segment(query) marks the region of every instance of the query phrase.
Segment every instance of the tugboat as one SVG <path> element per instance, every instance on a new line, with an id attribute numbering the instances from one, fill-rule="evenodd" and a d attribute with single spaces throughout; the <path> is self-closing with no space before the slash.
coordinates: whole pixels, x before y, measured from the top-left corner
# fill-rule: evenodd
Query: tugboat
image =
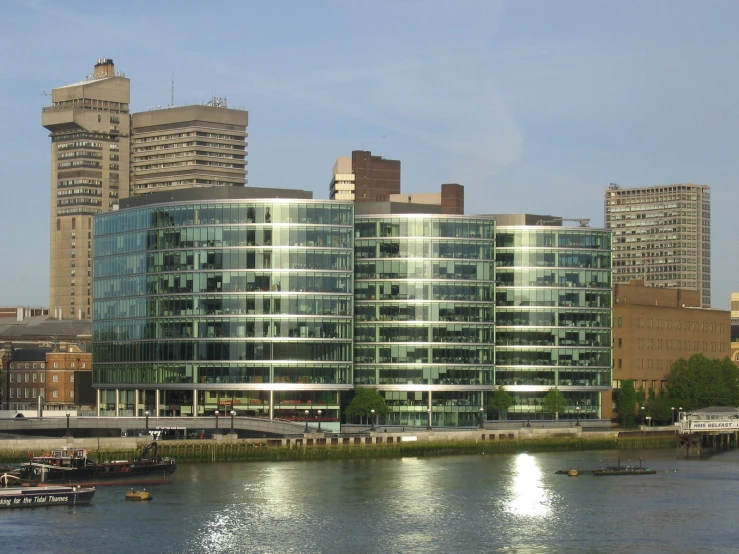
<path id="1" fill-rule="evenodd" d="M 27 487 L 0 489 L 0 509 L 38 507 L 62 505 L 82 505 L 90 503 L 95 493 L 95 488 L 76 486 L 69 487 L 59 486 L 43 486 L 41 487 Z"/>
<path id="2" fill-rule="evenodd" d="M 89 457 L 89 451 L 85 449 L 64 448 L 52 451 L 41 456 L 31 457 L 30 461 L 20 465 L 19 478 L 24 482 L 32 484 L 37 483 L 60 483 L 102 481 L 158 476 L 167 477 L 175 471 L 177 467 L 174 458 L 161 458 L 157 456 L 157 443 L 155 441 L 148 444 L 137 459 L 133 461 L 121 461 L 99 462 Z M 147 457 L 150 452 L 151 456 Z"/>

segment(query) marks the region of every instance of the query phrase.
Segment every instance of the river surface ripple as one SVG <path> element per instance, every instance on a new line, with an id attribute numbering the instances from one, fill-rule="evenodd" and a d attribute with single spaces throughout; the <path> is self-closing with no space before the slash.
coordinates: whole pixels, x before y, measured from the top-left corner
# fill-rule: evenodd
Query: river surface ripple
<path id="1" fill-rule="evenodd" d="M 155 498 L 150 502 L 124 501 L 125 487 L 100 487 L 91 506 L 41 508 L 0 512 L 0 533 L 3 553 L 70 552 L 115 554 L 244 553 L 323 553 L 630 552 L 739 552 L 739 450 L 700 460 L 677 460 L 672 450 L 507 454 L 449 457 L 270 463 L 234 463 L 181 465 L 171 483 L 147 487 Z M 555 470 L 576 467 L 596 467 L 617 462 L 637 465 L 639 456 L 657 475 L 609 477 L 555 475 Z"/>

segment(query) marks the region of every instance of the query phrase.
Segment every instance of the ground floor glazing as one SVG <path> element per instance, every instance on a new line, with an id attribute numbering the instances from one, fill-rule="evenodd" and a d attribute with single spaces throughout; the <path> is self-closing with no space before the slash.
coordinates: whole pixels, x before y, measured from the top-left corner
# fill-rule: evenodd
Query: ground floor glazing
<path id="1" fill-rule="evenodd" d="M 203 416 L 214 415 L 260 417 L 300 422 L 309 421 L 359 423 L 360 419 L 353 420 L 344 415 L 353 395 L 352 390 L 237 390 L 99 389 L 98 394 L 98 416 L 143 417 L 148 413 L 151 417 Z M 502 415 L 488 407 L 491 391 L 449 390 L 422 391 L 404 390 L 383 390 L 379 390 L 391 412 L 378 418 L 377 425 L 452 427 L 473 427 L 486 420 L 553 420 L 556 415 L 546 412 L 544 401 L 547 391 L 521 391 L 509 388 L 514 404 Z M 601 391 L 579 391 L 563 389 L 567 408 L 556 416 L 558 420 L 601 419 Z"/>

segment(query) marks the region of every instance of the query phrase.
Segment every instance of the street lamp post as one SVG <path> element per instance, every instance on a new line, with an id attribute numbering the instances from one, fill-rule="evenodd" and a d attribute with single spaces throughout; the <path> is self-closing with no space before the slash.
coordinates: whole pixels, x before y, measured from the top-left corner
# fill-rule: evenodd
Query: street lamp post
<path id="1" fill-rule="evenodd" d="M 427 430 L 432 430 L 432 413 L 431 409 L 428 409 L 427 412 Z"/>
<path id="2" fill-rule="evenodd" d="M 647 427 L 651 426 L 651 421 L 652 417 L 650 416 L 646 416 Z"/>
<path id="3" fill-rule="evenodd" d="M 219 420 L 218 420 L 220 413 L 217 409 L 214 413 L 215 419 L 215 428 L 218 429 L 219 427 Z"/>
<path id="4" fill-rule="evenodd" d="M 144 412 L 145 418 L 145 429 L 147 434 L 149 434 L 149 419 L 150 413 L 148 410 Z"/>
<path id="5" fill-rule="evenodd" d="M 321 430 L 321 418 L 322 410 L 318 410 L 317 412 L 318 418 L 318 431 L 320 434 Z"/>
<path id="6" fill-rule="evenodd" d="M 234 417 L 236 414 L 236 413 L 233 409 L 230 413 L 231 421 L 231 434 L 233 434 L 235 433 L 234 428 Z"/>
<path id="7" fill-rule="evenodd" d="M 306 409 L 304 413 L 305 415 L 305 427 L 304 432 L 307 433 L 308 433 L 308 422 L 309 410 Z"/>
<path id="8" fill-rule="evenodd" d="M 671 420 L 673 426 L 675 423 L 675 407 L 671 407 Z"/>
<path id="9" fill-rule="evenodd" d="M 72 436 L 70 432 L 70 414 L 66 412 L 66 431 L 64 437 L 68 438 Z"/>
<path id="10" fill-rule="evenodd" d="M 370 430 L 373 431 L 375 430 L 375 411 L 373 408 L 371 411 L 371 425 Z"/>
<path id="11" fill-rule="evenodd" d="M 578 427 L 582 426 L 581 425 L 579 419 L 580 407 L 578 406 L 580 405 L 576 406 L 576 422 L 575 426 Z"/>
<path id="12" fill-rule="evenodd" d="M 643 406 L 641 406 L 641 415 L 642 425 L 646 424 L 645 423 L 645 407 Z"/>
<path id="13" fill-rule="evenodd" d="M 479 427 L 480 429 L 484 429 L 484 408 L 480 408 L 479 411 Z"/>

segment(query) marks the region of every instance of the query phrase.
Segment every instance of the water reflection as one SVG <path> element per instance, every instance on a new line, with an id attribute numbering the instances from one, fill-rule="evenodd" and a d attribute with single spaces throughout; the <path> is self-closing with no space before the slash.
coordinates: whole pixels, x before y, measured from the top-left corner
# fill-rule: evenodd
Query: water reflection
<path id="1" fill-rule="evenodd" d="M 551 498 L 549 493 L 542 484 L 542 472 L 533 456 L 524 453 L 517 456 L 514 461 L 514 474 L 510 486 L 511 500 L 508 508 L 510 512 L 516 515 L 532 517 L 543 517 L 549 514 Z"/>
<path id="2" fill-rule="evenodd" d="M 92 505 L 75 508 L 39 508 L 33 511 L 34 526 L 29 525 L 27 510 L 3 511 L 0 518 L 4 552 L 43 552 L 51 545 L 73 543 L 78 551 L 173 554 L 311 553 L 414 554 L 554 552 L 735 552 L 737 532 L 734 512 L 739 490 L 739 449 L 709 459 L 676 461 L 673 449 L 620 454 L 624 458 L 642 456 L 658 473 L 648 477 L 624 477 L 613 480 L 586 476 L 574 479 L 554 474 L 557 469 L 569 466 L 573 453 L 538 453 L 533 456 L 503 454 L 391 460 L 382 459 L 310 462 L 182 464 L 170 483 L 156 487 L 152 504 L 126 502 L 119 487 L 99 487 Z M 578 452 L 579 462 L 586 468 L 618 454 L 611 452 Z"/>

